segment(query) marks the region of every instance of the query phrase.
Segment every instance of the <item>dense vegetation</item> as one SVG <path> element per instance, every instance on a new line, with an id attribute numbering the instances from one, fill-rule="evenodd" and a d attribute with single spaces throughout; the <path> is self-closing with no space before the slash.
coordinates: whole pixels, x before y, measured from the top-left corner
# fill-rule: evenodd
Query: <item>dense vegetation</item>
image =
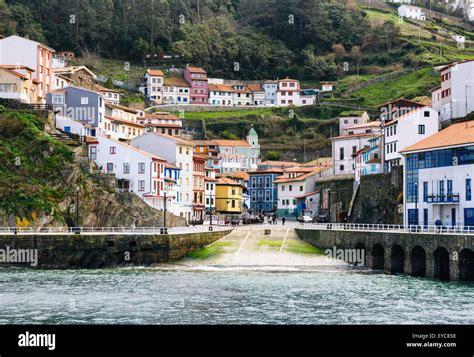
<path id="1" fill-rule="evenodd" d="M 310 80 L 333 79 L 361 70 L 376 72 L 378 67 L 397 62 L 412 49 L 391 17 L 382 13 L 375 14 L 384 21 L 373 22 L 373 10 L 358 6 L 355 0 L 324 1 L 314 0 L 144 0 L 137 1 L 123 0 L 45 0 L 41 1 L 19 0 L 0 0 L 0 34 L 7 35 L 15 33 L 45 42 L 58 50 L 72 50 L 78 55 L 93 53 L 103 57 L 127 60 L 139 60 L 171 53 L 181 55 L 181 64 L 187 62 L 206 67 L 212 76 L 225 76 L 229 78 L 251 78 L 256 79 L 289 76 Z"/>

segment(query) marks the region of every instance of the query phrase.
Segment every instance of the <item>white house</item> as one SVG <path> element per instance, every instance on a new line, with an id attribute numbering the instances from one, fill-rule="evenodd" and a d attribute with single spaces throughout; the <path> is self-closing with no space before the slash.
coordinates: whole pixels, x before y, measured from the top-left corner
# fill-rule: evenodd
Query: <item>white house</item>
<path id="1" fill-rule="evenodd" d="M 314 105 L 316 101 L 317 90 L 301 90 L 300 93 L 300 105 L 304 106 L 305 105 Z"/>
<path id="2" fill-rule="evenodd" d="M 99 135 L 95 140 L 88 142 L 88 154 L 89 158 L 97 163 L 102 170 L 108 173 L 115 174 L 117 189 L 122 192 L 132 192 L 137 195 L 150 206 L 157 209 L 163 209 L 164 181 L 164 167 L 166 163 L 164 159 L 145 151 L 136 148 L 122 141 L 115 140 L 108 137 Z"/>
<path id="3" fill-rule="evenodd" d="M 469 121 L 454 124 L 441 131 L 407 147 L 402 152 L 406 162 L 404 169 L 404 224 L 434 225 L 437 220 L 441 221 L 444 227 L 459 226 L 469 226 L 474 227 L 474 202 L 472 194 L 474 167 L 474 121 Z"/>
<path id="4" fill-rule="evenodd" d="M 148 69 L 144 75 L 144 84 L 145 96 L 149 99 L 154 101 L 158 104 L 162 104 L 163 100 L 163 93 L 164 75 L 161 70 L 156 70 Z"/>
<path id="5" fill-rule="evenodd" d="M 381 136 L 380 136 L 369 139 L 369 145 L 359 150 L 353 155 L 354 159 L 355 173 L 355 181 L 360 182 L 361 177 L 367 175 L 373 174 L 377 174 L 383 172 L 383 169 L 381 157 L 380 147 Z"/>
<path id="6" fill-rule="evenodd" d="M 154 154 L 164 158 L 168 162 L 180 168 L 181 208 L 180 216 L 184 218 L 189 222 L 191 221 L 193 209 L 193 153 L 194 143 L 177 137 L 156 133 L 147 133 L 131 140 L 131 144 L 137 148 Z"/>
<path id="7" fill-rule="evenodd" d="M 145 126 L 146 132 L 155 132 L 172 136 L 180 137 L 182 132 L 182 119 L 177 117 L 173 114 L 166 112 L 156 112 L 152 114 L 145 113 L 143 117 L 138 117 L 138 121 Z"/>
<path id="8" fill-rule="evenodd" d="M 265 106 L 276 106 L 277 102 L 278 81 L 268 80 L 263 83 L 262 87 L 264 91 L 265 99 Z"/>
<path id="9" fill-rule="evenodd" d="M 45 99 L 46 93 L 53 89 L 52 58 L 55 50 L 41 43 L 15 35 L 0 39 L 0 64 L 23 65 L 28 67 L 34 70 L 33 78 L 39 82 L 37 95 L 44 103 Z"/>
<path id="10" fill-rule="evenodd" d="M 213 84 L 209 83 L 208 86 L 209 100 L 209 104 L 213 105 L 222 106 L 234 106 L 234 89 L 230 85 L 222 84 Z"/>
<path id="11" fill-rule="evenodd" d="M 190 86 L 187 81 L 183 78 L 176 77 L 164 78 L 163 93 L 163 103 L 168 104 L 173 104 L 188 105 L 190 102 Z"/>
<path id="12" fill-rule="evenodd" d="M 321 86 L 321 90 L 322 92 L 333 91 L 335 88 L 335 84 L 333 83 L 322 83 Z"/>
<path id="13" fill-rule="evenodd" d="M 432 108 L 425 106 L 414 110 L 391 121 L 385 124 L 384 129 L 384 164 L 388 171 L 394 166 L 404 165 L 404 159 L 400 152 L 405 148 L 425 138 L 438 132 L 439 128 L 438 112 Z"/>
<path id="14" fill-rule="evenodd" d="M 118 105 L 120 104 L 120 91 L 113 89 L 109 88 L 96 84 L 95 86 L 95 90 L 102 94 L 105 98 L 105 102 L 108 103 Z"/>
<path id="15" fill-rule="evenodd" d="M 398 9 L 398 14 L 400 17 L 404 17 L 422 21 L 426 21 L 426 15 L 423 9 L 422 8 L 410 5 L 402 4 Z"/>
<path id="16" fill-rule="evenodd" d="M 330 166 L 324 165 L 325 166 L 313 167 L 296 167 L 285 169 L 284 174 L 273 181 L 277 188 L 277 195 L 278 199 L 277 208 L 278 217 L 297 217 L 304 213 L 306 208 L 304 205 L 305 201 L 300 199 L 305 198 L 307 194 L 313 194 L 315 190 L 315 182 L 316 178 L 321 176 L 323 171 L 330 170 Z"/>
<path id="17" fill-rule="evenodd" d="M 136 111 L 130 108 L 118 105 L 106 104 L 105 107 L 104 130 L 104 135 L 110 135 L 113 139 L 129 140 L 144 133 L 146 128 L 139 122 Z"/>
<path id="18" fill-rule="evenodd" d="M 443 67 L 440 69 L 441 79 L 441 95 L 440 118 L 441 122 L 455 118 L 463 117 L 465 116 L 474 110 L 474 60 L 467 60 L 462 62 L 455 62 Z"/>
<path id="19" fill-rule="evenodd" d="M 165 165 L 165 177 L 164 177 L 166 197 L 166 210 L 178 216 L 179 216 L 182 211 L 181 204 L 180 172 L 180 168 L 167 162 Z"/>
<path id="20" fill-rule="evenodd" d="M 441 95 L 441 85 L 438 85 L 430 90 L 431 96 L 431 107 L 438 112 L 440 120 L 441 120 L 441 110 L 442 106 Z"/>
<path id="21" fill-rule="evenodd" d="M 246 106 L 253 105 L 252 96 L 252 92 L 248 86 L 244 84 L 236 84 L 231 86 L 233 89 L 233 99 L 234 105 L 239 106 Z"/>
<path id="22" fill-rule="evenodd" d="M 345 129 L 359 125 L 369 123 L 370 118 L 366 111 L 346 111 L 339 114 L 339 135 L 343 135 Z"/>
<path id="23" fill-rule="evenodd" d="M 286 78 L 278 81 L 278 89 L 276 99 L 277 106 L 286 106 L 291 105 L 300 106 L 300 85 L 298 80 Z"/>
<path id="24" fill-rule="evenodd" d="M 369 140 L 378 136 L 381 132 L 380 121 L 373 121 L 347 127 L 343 129 L 339 136 L 331 138 L 332 144 L 332 163 L 334 175 L 354 174 L 355 170 L 354 160 L 352 155 L 362 148 L 371 146 Z"/>
<path id="25" fill-rule="evenodd" d="M 252 105 L 257 106 L 261 107 L 265 106 L 265 90 L 263 89 L 261 84 L 248 84 L 248 86 L 247 86 L 251 92 L 252 98 Z"/>

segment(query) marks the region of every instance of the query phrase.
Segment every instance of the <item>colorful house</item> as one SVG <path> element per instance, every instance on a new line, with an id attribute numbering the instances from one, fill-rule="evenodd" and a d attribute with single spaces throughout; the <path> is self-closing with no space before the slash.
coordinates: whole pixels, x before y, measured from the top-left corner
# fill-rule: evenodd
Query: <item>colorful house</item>
<path id="1" fill-rule="evenodd" d="M 267 213 L 276 211 L 278 202 L 277 187 L 274 183 L 275 179 L 283 174 L 283 169 L 270 169 L 266 170 L 249 172 L 249 184 L 250 210 L 256 212 Z"/>
<path id="2" fill-rule="evenodd" d="M 185 80 L 189 83 L 191 88 L 190 97 L 190 104 L 208 104 L 208 85 L 207 72 L 203 68 L 197 67 L 186 66 L 184 70 L 184 76 Z"/>
<path id="3" fill-rule="evenodd" d="M 243 186 L 233 180 L 229 178 L 222 177 L 217 180 L 216 185 L 216 213 L 221 214 L 238 214 L 242 213 L 243 208 L 242 201 Z"/>
<path id="4" fill-rule="evenodd" d="M 193 217 L 193 221 L 198 222 L 203 221 L 204 217 L 205 205 L 204 206 L 205 198 L 205 164 L 207 160 L 207 156 L 193 153 Z"/>
<path id="5" fill-rule="evenodd" d="M 41 100 L 38 96 L 38 87 L 39 85 L 37 81 L 33 79 L 33 74 L 34 70 L 28 67 L 21 65 L 0 65 L 0 98 L 11 99 L 17 100 L 21 102 L 32 104 L 41 102 Z"/>

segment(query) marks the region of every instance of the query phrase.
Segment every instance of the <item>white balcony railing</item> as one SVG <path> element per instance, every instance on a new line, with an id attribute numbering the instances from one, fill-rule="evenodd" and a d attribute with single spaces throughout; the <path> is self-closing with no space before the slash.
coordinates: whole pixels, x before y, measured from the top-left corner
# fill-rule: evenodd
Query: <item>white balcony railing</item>
<path id="1" fill-rule="evenodd" d="M 474 235 L 474 226 L 458 226 L 436 225 L 425 225 L 421 224 L 415 225 L 401 225 L 379 224 L 340 223 L 301 223 L 296 226 L 296 228 L 311 230 L 331 230 L 338 231 L 371 232 L 405 233 L 416 234 L 432 234 L 455 235 Z"/>
<path id="2" fill-rule="evenodd" d="M 187 234 L 214 231 L 221 231 L 228 230 L 229 226 L 219 225 L 206 226 L 208 225 L 201 225 L 199 226 L 177 227 L 103 227 L 45 227 L 41 228 L 23 227 L 0 227 L 0 235 L 12 235 L 16 234 L 37 235 L 67 235 L 72 234 L 95 235 L 139 235 L 162 234 L 166 231 L 166 234 L 176 235 L 177 234 Z"/>

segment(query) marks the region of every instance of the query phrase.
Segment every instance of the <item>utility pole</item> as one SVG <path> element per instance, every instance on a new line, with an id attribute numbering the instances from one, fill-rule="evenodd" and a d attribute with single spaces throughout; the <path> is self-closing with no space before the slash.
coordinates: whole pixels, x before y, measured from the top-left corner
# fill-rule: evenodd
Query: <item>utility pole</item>
<path id="1" fill-rule="evenodd" d="M 76 227 L 79 227 L 79 195 L 80 188 L 78 187 L 76 187 Z"/>
<path id="2" fill-rule="evenodd" d="M 166 228 L 166 224 L 167 224 L 166 220 L 167 206 L 167 194 L 165 190 L 164 195 L 164 219 L 163 217 L 164 224 L 164 228 Z"/>

